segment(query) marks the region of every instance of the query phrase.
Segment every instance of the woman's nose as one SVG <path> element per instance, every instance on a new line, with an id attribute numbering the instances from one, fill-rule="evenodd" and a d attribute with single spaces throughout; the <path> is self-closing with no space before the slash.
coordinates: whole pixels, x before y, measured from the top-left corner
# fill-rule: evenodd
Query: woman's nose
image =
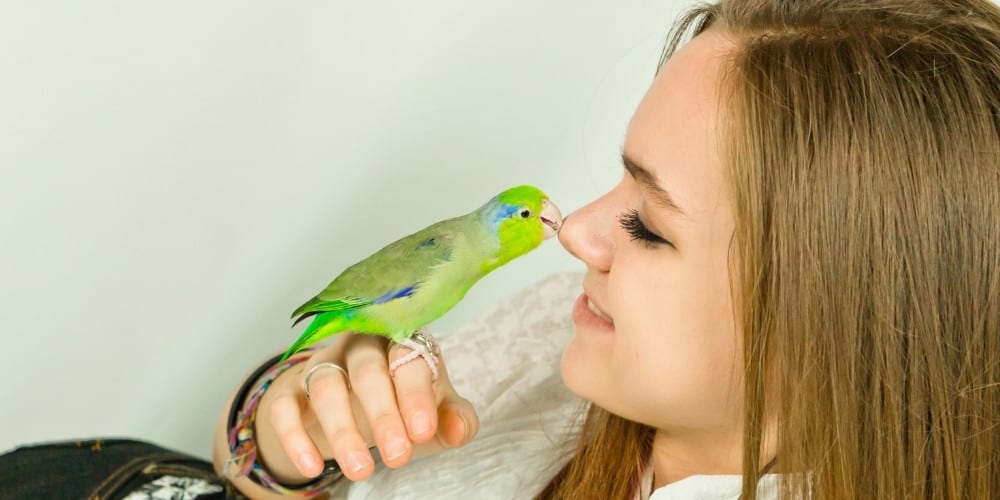
<path id="1" fill-rule="evenodd" d="M 564 248 L 577 258 L 584 262 L 587 266 L 599 271 L 609 271 L 614 251 L 614 241 L 612 237 L 613 225 L 616 219 L 612 209 L 608 205 L 603 197 L 569 214 L 564 219 L 558 237 Z"/>

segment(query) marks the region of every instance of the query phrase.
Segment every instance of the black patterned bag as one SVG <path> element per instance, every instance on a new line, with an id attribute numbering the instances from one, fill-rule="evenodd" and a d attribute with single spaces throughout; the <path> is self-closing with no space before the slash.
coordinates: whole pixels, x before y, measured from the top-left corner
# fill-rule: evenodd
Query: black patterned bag
<path id="1" fill-rule="evenodd" d="M 0 499 L 23 499 L 152 500 L 215 500 L 244 498 L 237 490 L 216 475 L 210 462 L 143 441 L 127 439 L 89 439 L 38 444 L 19 447 L 0 456 Z"/>

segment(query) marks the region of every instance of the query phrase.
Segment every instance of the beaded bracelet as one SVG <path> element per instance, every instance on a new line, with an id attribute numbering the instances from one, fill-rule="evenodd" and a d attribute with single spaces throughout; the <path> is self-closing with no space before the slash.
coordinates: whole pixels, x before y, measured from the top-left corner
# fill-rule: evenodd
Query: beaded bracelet
<path id="1" fill-rule="evenodd" d="M 275 379 L 286 370 L 307 359 L 311 354 L 310 350 L 304 350 L 280 363 L 275 364 L 282 355 L 277 355 L 263 364 L 246 380 L 233 401 L 228 418 L 228 440 L 231 457 L 225 464 L 224 475 L 231 477 L 248 477 L 256 484 L 282 494 L 312 498 L 324 492 L 343 476 L 334 460 L 327 461 L 324 472 L 314 480 L 301 485 L 289 485 L 281 483 L 270 475 L 257 458 L 257 450 L 254 436 L 256 411 L 263 394 Z M 259 381 L 260 385 L 250 398 L 246 399 L 251 387 Z M 244 402 L 242 411 L 236 410 Z"/>

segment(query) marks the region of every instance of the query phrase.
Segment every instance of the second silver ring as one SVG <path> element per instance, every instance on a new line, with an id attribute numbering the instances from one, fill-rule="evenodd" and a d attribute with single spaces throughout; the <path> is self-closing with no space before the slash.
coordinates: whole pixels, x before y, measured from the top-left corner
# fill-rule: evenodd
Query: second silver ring
<path id="1" fill-rule="evenodd" d="M 310 368 L 306 374 L 304 383 L 305 389 L 305 393 L 308 400 L 310 397 L 310 388 L 309 386 L 311 377 L 321 368 L 333 368 L 341 372 L 344 378 L 349 392 L 351 388 L 349 376 L 346 370 L 341 366 L 331 362 L 323 362 L 317 364 Z"/>

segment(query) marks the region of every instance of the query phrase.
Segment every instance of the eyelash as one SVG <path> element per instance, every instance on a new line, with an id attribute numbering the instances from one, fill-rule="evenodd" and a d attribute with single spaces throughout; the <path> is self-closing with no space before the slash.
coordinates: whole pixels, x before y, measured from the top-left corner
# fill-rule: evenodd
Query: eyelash
<path id="1" fill-rule="evenodd" d="M 621 226 L 630 236 L 632 241 L 640 240 L 646 245 L 652 247 L 658 244 L 665 244 L 673 246 L 671 242 L 650 231 L 646 225 L 639 219 L 638 210 L 631 209 L 620 215 L 618 219 Z"/>

